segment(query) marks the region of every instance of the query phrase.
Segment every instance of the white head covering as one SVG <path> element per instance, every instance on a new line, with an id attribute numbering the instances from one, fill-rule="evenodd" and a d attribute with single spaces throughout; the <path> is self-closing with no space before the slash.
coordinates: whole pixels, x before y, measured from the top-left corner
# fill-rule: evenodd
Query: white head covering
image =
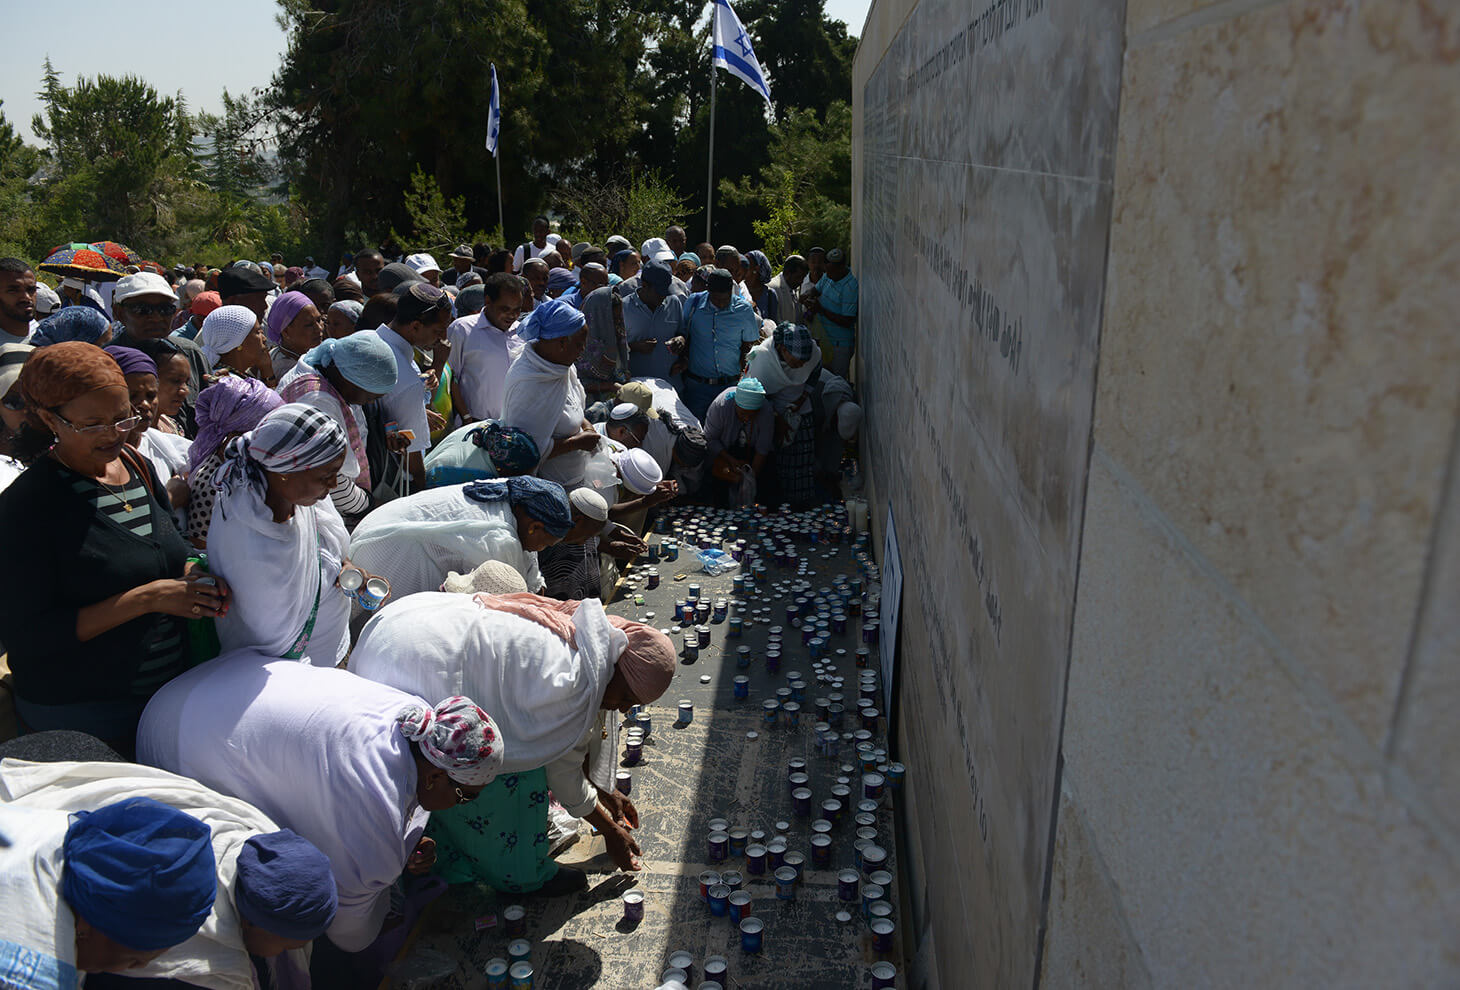
<path id="1" fill-rule="evenodd" d="M 253 311 L 243 306 L 234 304 L 218 307 L 205 317 L 198 335 L 198 340 L 203 349 L 205 358 L 211 368 L 215 366 L 222 355 L 238 347 L 258 323 L 258 318 Z"/>
<path id="2" fill-rule="evenodd" d="M 526 592 L 528 588 L 521 574 L 509 564 L 495 560 L 488 560 L 466 575 L 450 570 L 441 590 L 445 592 L 464 594 L 484 593 L 495 594 L 508 594 Z"/>
<path id="3" fill-rule="evenodd" d="M 419 253 L 408 256 L 404 263 L 418 274 L 433 270 L 439 272 L 443 270 L 430 253 Z"/>
<path id="4" fill-rule="evenodd" d="M 632 402 L 620 402 L 611 409 L 610 418 L 615 421 L 628 419 L 641 412 L 640 408 Z"/>
<path id="5" fill-rule="evenodd" d="M 643 261 L 666 261 L 672 264 L 676 260 L 676 256 L 663 238 L 650 238 L 641 245 L 640 254 Z"/>
<path id="6" fill-rule="evenodd" d="M 38 283 L 36 288 L 35 309 L 38 315 L 49 315 L 61 306 L 60 296 L 51 288 L 43 283 Z"/>
<path id="7" fill-rule="evenodd" d="M 606 522 L 608 518 L 608 505 L 606 501 L 601 495 L 589 488 L 577 488 L 569 494 L 569 502 L 573 509 L 592 519 L 602 522 Z"/>
<path id="8" fill-rule="evenodd" d="M 840 436 L 845 440 L 850 440 L 856 433 L 860 426 L 863 416 L 862 408 L 857 404 L 849 401 L 841 404 L 837 411 L 837 426 Z"/>
<path id="9" fill-rule="evenodd" d="M 640 448 L 626 451 L 619 457 L 618 464 L 619 472 L 625 486 L 638 495 L 645 495 L 653 491 L 655 486 L 662 480 L 662 472 L 653 457 L 646 451 Z"/>

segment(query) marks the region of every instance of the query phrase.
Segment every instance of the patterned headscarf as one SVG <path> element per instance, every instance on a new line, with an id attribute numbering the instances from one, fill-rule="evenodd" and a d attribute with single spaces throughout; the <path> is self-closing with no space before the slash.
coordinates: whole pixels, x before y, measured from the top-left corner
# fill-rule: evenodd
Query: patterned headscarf
<path id="1" fill-rule="evenodd" d="M 488 714 L 466 697 L 454 696 L 439 703 L 432 709 L 415 704 L 403 708 L 396 716 L 396 723 L 402 735 L 418 745 L 428 762 L 444 770 L 454 782 L 473 787 L 484 787 L 495 778 L 503 760 L 504 748 L 496 724 Z"/>
<path id="2" fill-rule="evenodd" d="M 772 266 L 768 258 L 763 251 L 756 249 L 748 252 L 746 256 L 751 263 L 756 267 L 762 284 L 768 284 L 773 276 Z"/>
<path id="3" fill-rule="evenodd" d="M 816 345 L 807 327 L 784 321 L 774 329 L 774 341 L 777 348 L 784 347 L 791 357 L 801 361 L 810 360 Z"/>
<path id="4" fill-rule="evenodd" d="M 215 452 L 226 437 L 253 429 L 269 413 L 285 403 L 280 396 L 258 380 L 228 376 L 199 392 L 195 410 L 198 432 L 189 450 L 189 470 L 196 470 L 201 463 Z"/>
<path id="5" fill-rule="evenodd" d="M 344 432 L 333 418 L 309 406 L 295 403 L 282 405 L 269 414 L 251 431 L 227 444 L 224 460 L 214 477 L 215 486 L 227 499 L 247 485 L 262 499 L 268 487 L 265 472 L 290 473 L 316 468 L 344 457 L 348 450 L 348 441 Z"/>
<path id="6" fill-rule="evenodd" d="M 468 498 L 481 502 L 499 501 L 506 498 L 514 508 L 520 507 L 533 519 L 541 523 L 550 534 L 560 538 L 567 534 L 573 525 L 570 503 L 562 486 L 556 482 L 526 475 L 502 479 L 480 480 L 466 484 L 462 490 Z"/>
<path id="7" fill-rule="evenodd" d="M 245 306 L 230 304 L 218 308 L 209 313 L 202 322 L 197 338 L 203 349 L 205 359 L 210 367 L 216 366 L 221 356 L 236 349 L 254 329 L 258 321 L 256 314 Z"/>
<path id="8" fill-rule="evenodd" d="M 536 468 L 541 458 L 540 451 L 532 436 L 519 428 L 504 425 L 494 420 L 468 432 L 468 436 L 475 445 L 487 452 L 495 470 L 501 478 L 527 474 Z"/>
<path id="9" fill-rule="evenodd" d="M 109 330 L 110 324 L 106 317 L 95 309 L 83 306 L 67 306 L 42 320 L 29 342 L 36 347 L 43 347 L 69 341 L 77 341 L 94 344 Z"/>

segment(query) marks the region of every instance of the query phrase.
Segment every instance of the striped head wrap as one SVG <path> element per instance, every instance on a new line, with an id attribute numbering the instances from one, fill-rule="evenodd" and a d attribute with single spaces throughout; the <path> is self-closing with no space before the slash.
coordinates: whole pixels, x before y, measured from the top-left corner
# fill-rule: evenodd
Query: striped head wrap
<path id="1" fill-rule="evenodd" d="M 487 502 L 507 499 L 514 508 L 520 507 L 533 519 L 541 523 L 550 534 L 560 538 L 566 535 L 573 526 L 571 509 L 565 489 L 558 483 L 528 475 L 502 479 L 480 480 L 466 484 L 462 490 L 468 498 L 480 502 Z"/>
<path id="2" fill-rule="evenodd" d="M 223 463 L 215 474 L 215 485 L 226 499 L 245 487 L 250 488 L 262 499 L 267 489 L 266 472 L 291 473 L 319 467 L 346 456 L 348 441 L 344 432 L 332 418 L 316 409 L 299 403 L 281 405 L 263 418 L 255 428 L 227 444 Z"/>

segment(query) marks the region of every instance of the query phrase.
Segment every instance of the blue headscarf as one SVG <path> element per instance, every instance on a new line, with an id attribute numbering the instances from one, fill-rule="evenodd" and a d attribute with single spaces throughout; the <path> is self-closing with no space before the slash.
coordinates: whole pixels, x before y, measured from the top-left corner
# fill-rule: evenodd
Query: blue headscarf
<path id="1" fill-rule="evenodd" d="M 621 276 L 620 267 L 622 263 L 635 253 L 630 249 L 624 249 L 615 253 L 612 257 L 608 270 L 613 275 L 617 275 Z"/>
<path id="2" fill-rule="evenodd" d="M 216 866 L 209 827 L 195 818 L 147 797 L 135 797 L 73 816 L 63 843 L 62 896 L 73 911 L 104 935 L 130 949 L 147 952 L 169 948 L 187 940 L 199 930 L 212 910 L 217 887 Z"/>
<path id="3" fill-rule="evenodd" d="M 480 480 L 466 484 L 462 490 L 467 497 L 480 502 L 498 501 L 506 498 L 514 508 L 520 507 L 533 519 L 541 523 L 550 534 L 560 538 L 568 533 L 573 524 L 571 508 L 566 492 L 558 483 L 527 475 L 497 480 Z"/>
<path id="4" fill-rule="evenodd" d="M 529 315 L 518 327 L 517 336 L 524 340 L 550 340 L 573 335 L 586 325 L 586 316 L 570 303 L 557 299 L 549 299 L 536 306 Z"/>
<path id="5" fill-rule="evenodd" d="M 321 371 L 326 365 L 333 365 L 345 379 L 365 391 L 379 395 L 388 395 L 398 383 L 398 365 L 394 353 L 384 339 L 373 333 L 356 333 L 340 339 L 328 338 L 306 353 L 301 359 L 311 367 Z"/>
<path id="6" fill-rule="evenodd" d="M 746 256 L 755 266 L 759 274 L 762 284 L 768 284 L 773 276 L 772 266 L 768 258 L 763 251 L 756 249 L 748 252 Z"/>
<path id="7" fill-rule="evenodd" d="M 109 321 L 100 311 L 89 306 L 73 305 L 64 307 L 41 321 L 29 342 L 37 348 L 68 341 L 76 341 L 95 344 L 110 327 Z"/>
<path id="8" fill-rule="evenodd" d="M 550 272 L 547 287 L 549 293 L 566 291 L 579 284 L 579 277 L 577 272 L 563 268 L 552 268 Z"/>
<path id="9" fill-rule="evenodd" d="M 537 467 L 541 459 L 540 451 L 534 439 L 526 431 L 490 420 L 485 425 L 469 431 L 467 435 L 476 446 L 486 451 L 498 475 L 504 477 L 526 474 Z"/>
<path id="10" fill-rule="evenodd" d="M 337 890 L 329 859 L 311 843 L 289 829 L 256 835 L 246 841 L 237 858 L 237 872 L 234 893 L 235 903 L 242 918 L 263 930 L 286 939 L 311 940 L 323 934 L 333 921 L 337 908 Z"/>

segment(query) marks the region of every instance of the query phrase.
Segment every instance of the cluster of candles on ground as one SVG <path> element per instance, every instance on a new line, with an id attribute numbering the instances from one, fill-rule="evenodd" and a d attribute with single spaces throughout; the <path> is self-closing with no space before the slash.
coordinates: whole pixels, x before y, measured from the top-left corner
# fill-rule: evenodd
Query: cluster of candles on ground
<path id="1" fill-rule="evenodd" d="M 707 598 L 700 582 L 689 583 L 664 634 L 682 637 L 683 656 L 690 662 L 713 640 L 713 626 L 724 624 L 726 641 L 742 638 L 746 626 L 769 625 L 767 647 L 759 659 L 768 674 L 779 675 L 787 662 L 809 662 L 809 674 L 790 668 L 772 696 L 760 700 L 762 726 L 746 733 L 747 745 L 756 745 L 762 732 L 800 732 L 804 720 L 812 721 L 816 768 L 800 757 L 790 759 L 785 769 L 787 816 L 767 829 L 712 819 L 705 840 L 707 861 L 717 868 L 700 873 L 699 889 L 707 914 L 738 926 L 742 953 L 757 956 L 765 945 L 767 919 L 757 916 L 748 883 L 767 882 L 777 900 L 794 900 L 807 869 L 836 871 L 839 924 L 865 924 L 875 953 L 892 954 L 895 928 L 889 855 L 877 830 L 877 809 L 902 787 L 906 768 L 890 759 L 879 739 L 881 684 L 872 660 L 879 640 L 878 593 L 866 590 L 877 572 L 864 533 L 853 534 L 845 507 L 838 507 L 764 517 L 751 510 L 672 510 L 657 519 L 654 532 L 665 537 L 648 543 L 649 567 L 629 576 L 627 590 L 659 587 L 658 562 L 676 562 L 683 547 L 727 551 L 739 565 L 730 598 Z M 488 990 L 531 990 L 533 976 L 521 907 L 504 910 L 510 958 L 490 960 L 486 972 Z M 692 953 L 677 949 L 668 955 L 660 984 L 674 980 L 699 990 L 724 990 L 728 985 L 729 959 L 712 954 L 697 965 Z M 834 558 L 837 545 L 853 540 L 857 570 L 816 588 L 810 555 Z M 637 707 L 625 722 L 623 767 L 637 766 L 653 720 Z M 896 967 L 884 958 L 870 966 L 873 989 L 895 987 Z M 636 888 L 623 894 L 624 920 L 635 924 L 644 916 L 644 892 Z M 732 693 L 736 703 L 751 704 L 749 675 L 736 674 Z M 818 803 L 810 785 L 812 770 L 821 770 L 833 781 Z M 733 651 L 737 669 L 749 670 L 758 658 L 743 644 Z M 677 726 L 693 722 L 693 701 L 679 700 Z M 626 769 L 616 773 L 616 787 L 626 795 L 632 791 L 632 772 Z M 841 646 L 851 630 L 859 633 L 860 645 Z M 844 676 L 847 661 L 855 661 L 854 686 Z M 759 603 L 762 590 L 782 606 Z M 772 579 L 770 566 L 795 575 Z M 807 553 L 798 552 L 797 541 L 812 545 Z"/>

